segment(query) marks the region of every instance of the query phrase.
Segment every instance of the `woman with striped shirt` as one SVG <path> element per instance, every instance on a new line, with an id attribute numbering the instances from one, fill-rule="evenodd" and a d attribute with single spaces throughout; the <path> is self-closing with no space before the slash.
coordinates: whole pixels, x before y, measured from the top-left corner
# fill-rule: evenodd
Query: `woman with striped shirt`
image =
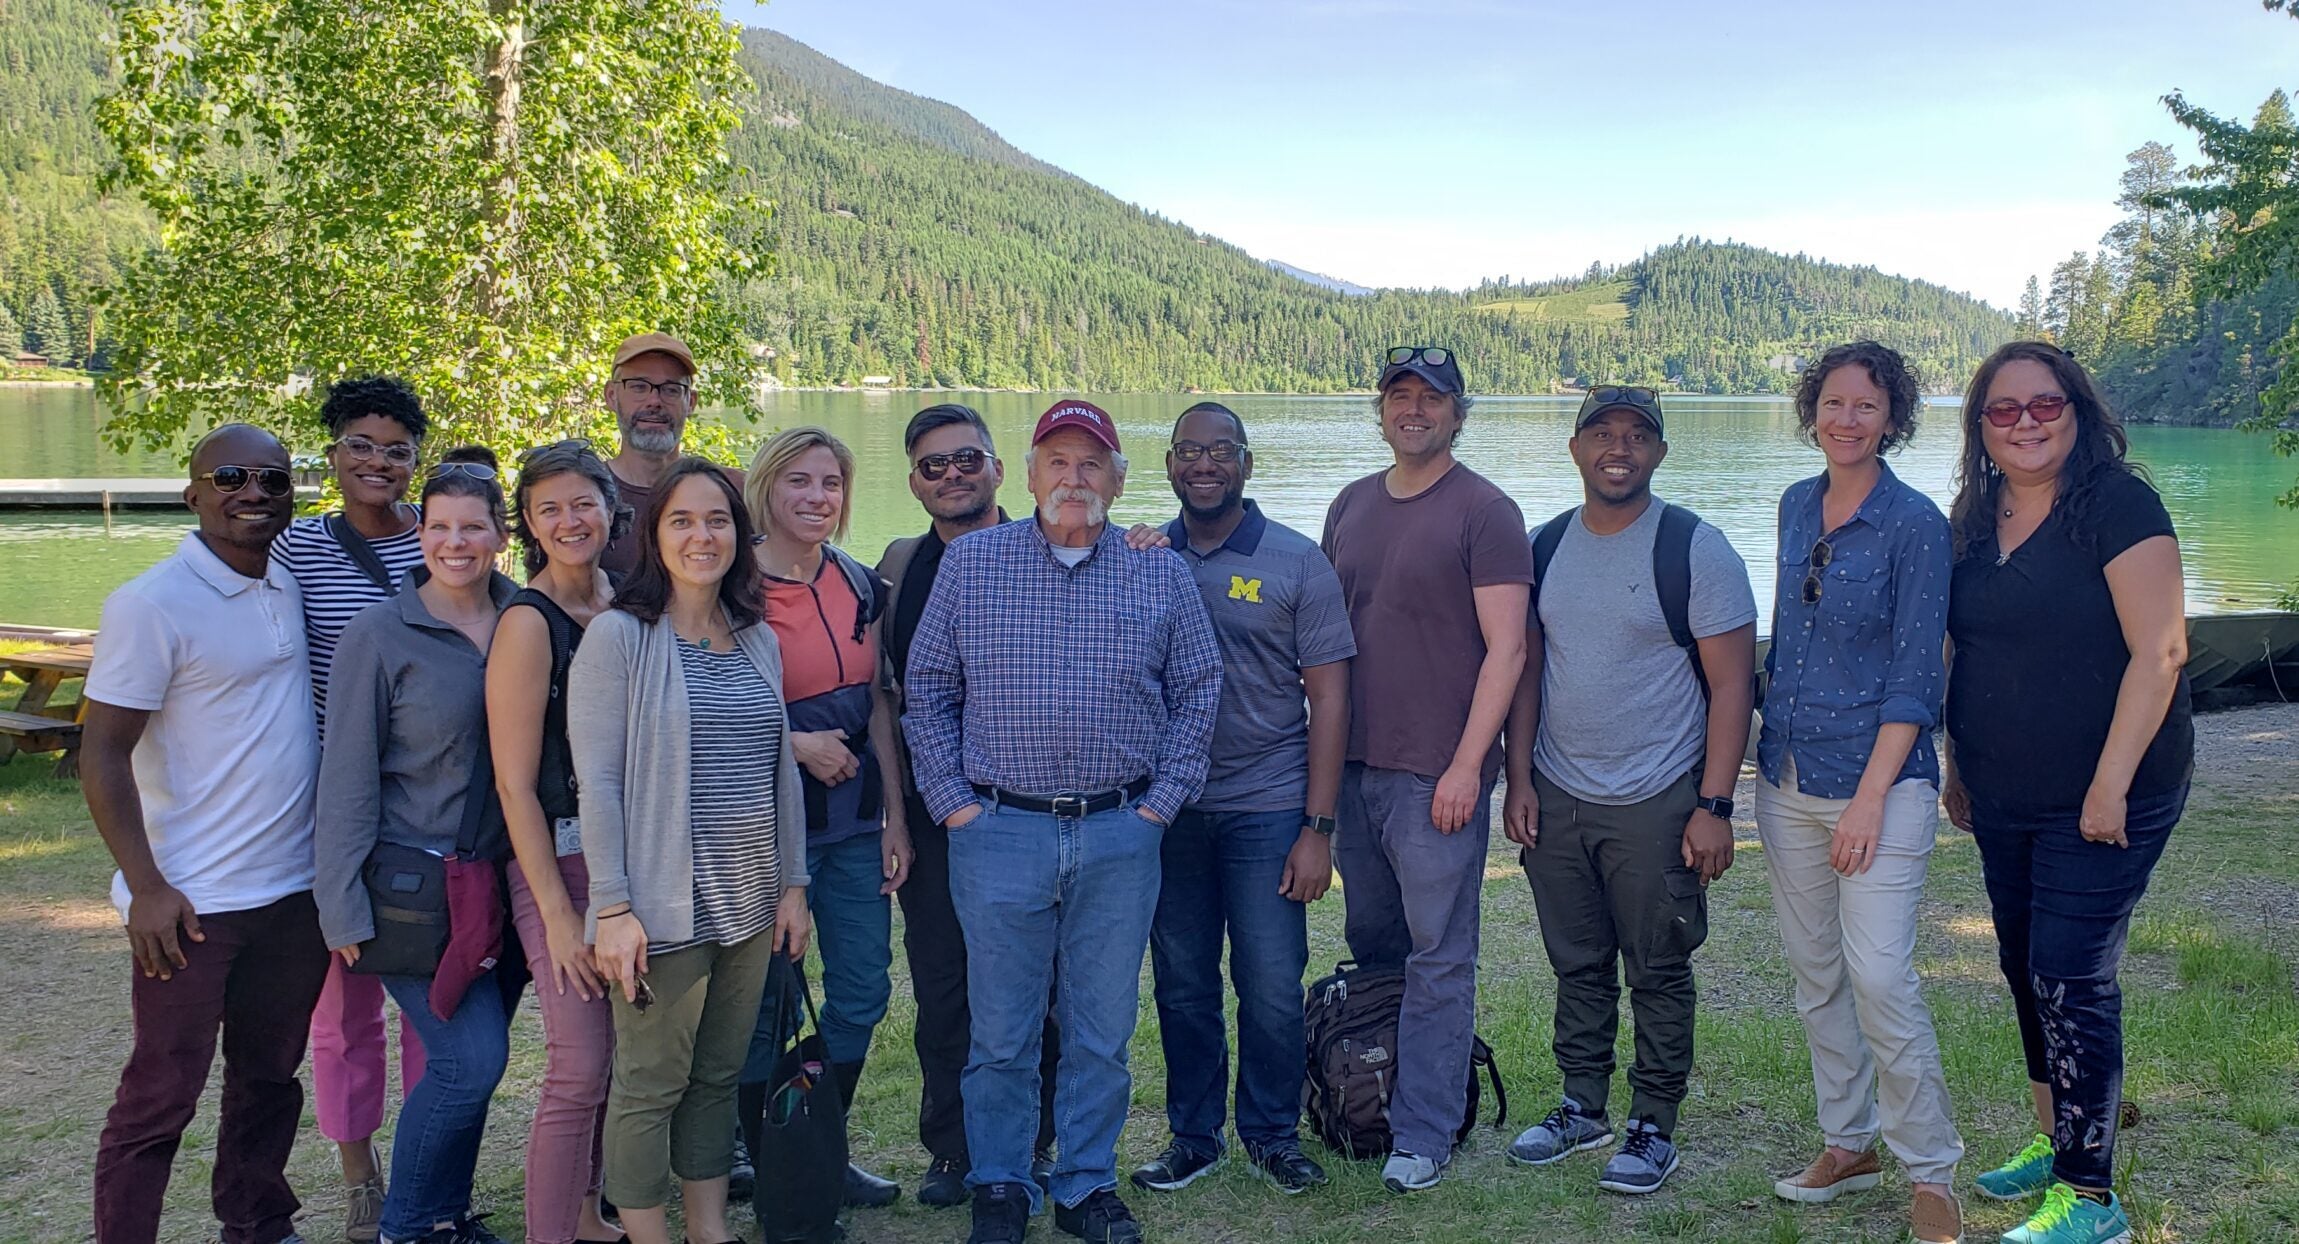
<path id="1" fill-rule="evenodd" d="M 355 615 L 393 594 L 409 571 L 422 564 L 419 508 L 404 501 L 429 423 L 414 391 L 398 378 L 376 377 L 344 380 L 332 387 L 319 412 L 332 438 L 326 452 L 344 508 L 333 514 L 296 520 L 273 542 L 272 560 L 292 573 L 302 593 L 316 714 L 324 739 L 331 673 L 340 636 Z M 377 977 L 348 973 L 340 960 L 333 960 L 311 1024 L 310 1042 L 315 1114 L 321 1134 L 337 1144 L 346 1190 L 346 1240 L 357 1242 L 376 1240 L 385 1186 L 373 1137 L 382 1123 L 386 1084 L 385 989 Z M 401 1093 L 411 1090 L 424 1074 L 424 1050 L 412 1024 L 401 1016 Z"/>
<path id="2" fill-rule="evenodd" d="M 568 732 L 579 788 L 580 833 L 590 889 L 589 929 L 599 972 L 610 987 L 615 1046 L 604 1138 L 605 1188 L 633 1244 L 668 1244 L 669 1177 L 678 1176 L 687 1240 L 699 1244 L 736 1240 L 725 1215 L 736 1128 L 735 1093 L 773 954 L 802 955 L 809 937 L 804 799 L 782 700 L 780 646 L 758 615 L 761 586 L 742 498 L 713 463 L 688 457 L 672 468 L 635 527 L 638 567 L 587 632 L 570 671 Z"/>

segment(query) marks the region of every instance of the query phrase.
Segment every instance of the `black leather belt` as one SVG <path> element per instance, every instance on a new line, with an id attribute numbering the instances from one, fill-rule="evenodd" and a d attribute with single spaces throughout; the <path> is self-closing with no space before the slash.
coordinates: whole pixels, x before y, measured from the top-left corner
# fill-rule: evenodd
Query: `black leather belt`
<path id="1" fill-rule="evenodd" d="M 1124 787 L 1090 794 L 1072 793 L 1048 797 L 1031 795 L 980 784 L 971 784 L 975 794 L 1004 808 L 1008 807 L 1027 812 L 1051 814 L 1060 817 L 1081 818 L 1120 807 L 1141 798 L 1151 785 L 1151 779 L 1145 776 Z"/>

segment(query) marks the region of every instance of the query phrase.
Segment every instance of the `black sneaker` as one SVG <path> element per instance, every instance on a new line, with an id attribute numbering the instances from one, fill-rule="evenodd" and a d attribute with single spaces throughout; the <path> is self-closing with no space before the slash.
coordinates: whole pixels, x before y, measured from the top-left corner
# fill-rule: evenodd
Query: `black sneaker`
<path id="1" fill-rule="evenodd" d="M 918 1186 L 916 1197 L 921 1204 L 936 1208 L 948 1208 L 965 1204 L 972 1194 L 965 1181 L 970 1165 L 967 1159 L 954 1157 L 937 1157 L 932 1163 Z"/>
<path id="2" fill-rule="evenodd" d="M 977 1190 L 972 1201 L 972 1227 L 966 1244 L 1019 1244 L 1024 1238 L 1030 1212 L 1027 1194 L 1021 1187 L 1011 1183 L 995 1183 Z"/>
<path id="3" fill-rule="evenodd" d="M 1157 1158 L 1137 1168 L 1131 1175 L 1131 1182 L 1137 1187 L 1147 1190 L 1166 1192 L 1179 1190 L 1214 1170 L 1220 1163 L 1220 1153 L 1207 1157 L 1175 1140 Z"/>
<path id="4" fill-rule="evenodd" d="M 1252 1155 L 1252 1169 L 1287 1195 L 1296 1195 L 1327 1182 L 1327 1175 L 1323 1168 L 1305 1155 L 1297 1145 L 1287 1144 Z"/>
<path id="5" fill-rule="evenodd" d="M 1093 1244 L 1139 1244 L 1143 1237 L 1140 1227 L 1130 1210 L 1112 1190 L 1102 1189 L 1094 1192 L 1076 1207 L 1055 1206 L 1055 1220 L 1057 1229 Z"/>
<path id="6" fill-rule="evenodd" d="M 487 1214 L 468 1215 L 456 1224 L 454 1240 L 457 1244 L 506 1244 L 503 1240 L 482 1224 Z"/>

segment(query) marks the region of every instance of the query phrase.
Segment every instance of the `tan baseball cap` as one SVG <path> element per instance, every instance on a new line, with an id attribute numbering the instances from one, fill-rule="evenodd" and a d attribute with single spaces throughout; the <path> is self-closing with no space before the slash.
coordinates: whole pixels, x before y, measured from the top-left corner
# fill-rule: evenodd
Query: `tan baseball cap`
<path id="1" fill-rule="evenodd" d="M 642 354 L 658 352 L 666 354 L 680 361 L 691 377 L 697 370 L 692 353 L 684 342 L 669 334 L 657 331 L 635 335 L 626 339 L 616 348 L 611 367 L 619 368 Z"/>

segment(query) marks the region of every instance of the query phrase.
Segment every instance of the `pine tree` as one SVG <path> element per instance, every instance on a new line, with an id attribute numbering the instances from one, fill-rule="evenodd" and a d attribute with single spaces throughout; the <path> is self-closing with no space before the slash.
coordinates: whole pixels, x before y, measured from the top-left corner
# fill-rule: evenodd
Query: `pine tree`
<path id="1" fill-rule="evenodd" d="M 2028 339 L 2041 338 L 2044 334 L 2044 301 L 2038 279 L 2032 274 L 2028 277 L 2021 299 L 2016 331 L 2021 338 Z"/>
<path id="2" fill-rule="evenodd" d="M 24 329 L 25 347 L 35 353 L 46 355 L 55 363 L 62 363 L 71 357 L 71 337 L 61 305 L 51 286 L 43 283 L 39 288 L 28 311 Z"/>
<path id="3" fill-rule="evenodd" d="M 0 366 L 4 366 L 14 355 L 23 349 L 23 337 L 21 326 L 5 304 L 0 302 Z"/>

